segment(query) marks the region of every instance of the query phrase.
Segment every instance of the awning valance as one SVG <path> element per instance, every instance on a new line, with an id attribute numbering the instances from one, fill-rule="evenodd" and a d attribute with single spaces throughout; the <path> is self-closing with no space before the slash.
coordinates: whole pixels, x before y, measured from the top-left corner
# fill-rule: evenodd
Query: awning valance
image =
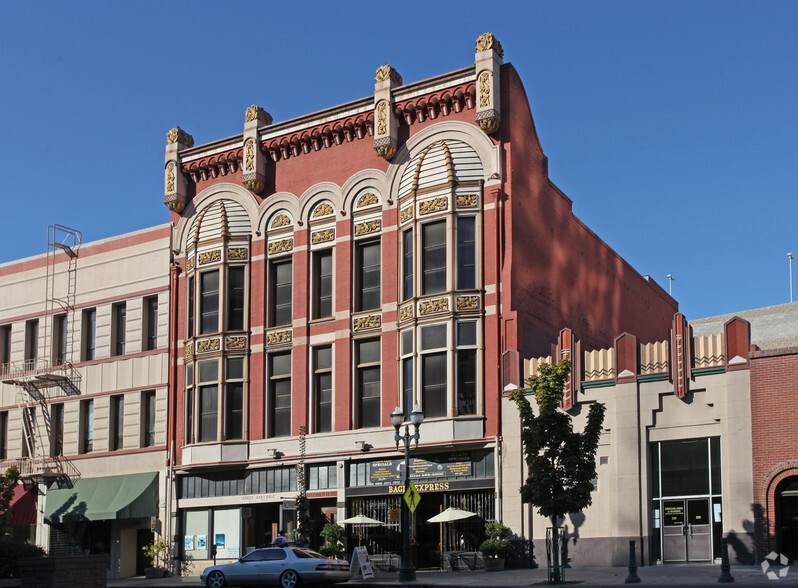
<path id="1" fill-rule="evenodd" d="M 47 491 L 45 509 L 45 523 L 55 523 L 123 519 L 146 518 L 157 515 L 158 501 L 158 473 L 143 473 L 115 476 L 80 479 L 74 482 L 73 488 L 63 489 L 52 489 Z"/>

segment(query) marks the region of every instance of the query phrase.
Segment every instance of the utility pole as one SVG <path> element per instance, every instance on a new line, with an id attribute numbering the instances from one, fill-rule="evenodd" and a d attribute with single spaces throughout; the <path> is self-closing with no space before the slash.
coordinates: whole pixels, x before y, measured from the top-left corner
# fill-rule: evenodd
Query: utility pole
<path id="1" fill-rule="evenodd" d="M 794 302 L 793 301 L 793 282 L 792 267 L 792 263 L 794 256 L 792 252 L 790 252 L 787 254 L 789 261 L 789 268 L 790 290 L 790 303 Z"/>

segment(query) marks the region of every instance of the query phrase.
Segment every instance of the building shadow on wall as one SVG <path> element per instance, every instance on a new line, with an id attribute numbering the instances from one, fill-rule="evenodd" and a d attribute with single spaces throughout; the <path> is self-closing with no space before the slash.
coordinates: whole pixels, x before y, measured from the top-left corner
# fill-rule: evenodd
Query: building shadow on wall
<path id="1" fill-rule="evenodd" d="M 759 504 L 755 503 L 751 505 L 754 521 L 747 519 L 743 520 L 743 530 L 739 533 L 731 529 L 727 534 L 727 540 L 730 551 L 730 558 L 741 564 L 750 565 L 757 563 L 756 548 L 757 540 L 766 540 L 767 536 L 768 523 L 764 514 L 764 508 Z M 764 533 L 757 533 L 757 528 L 764 530 Z M 762 547 L 767 551 L 767 543 Z"/>

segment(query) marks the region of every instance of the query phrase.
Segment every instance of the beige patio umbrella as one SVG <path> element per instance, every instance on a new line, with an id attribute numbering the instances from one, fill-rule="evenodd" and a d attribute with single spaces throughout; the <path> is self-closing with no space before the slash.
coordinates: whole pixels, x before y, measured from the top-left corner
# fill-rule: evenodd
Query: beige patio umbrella
<path id="1" fill-rule="evenodd" d="M 476 516 L 476 513 L 453 507 L 446 508 L 447 509 L 427 520 L 429 523 L 441 523 L 441 566 L 443 570 L 444 564 L 443 560 L 444 556 L 444 551 L 442 537 L 442 527 L 443 523 L 453 523 L 460 520 Z M 455 539 L 454 544 L 454 551 L 457 552 L 457 543 Z"/>
<path id="2" fill-rule="evenodd" d="M 380 525 L 384 524 L 383 522 L 363 515 L 362 513 L 357 515 L 343 520 L 342 519 L 341 524 L 362 525 Z M 360 531 L 358 534 L 358 545 L 362 544 L 361 543 L 362 538 L 362 534 Z"/>

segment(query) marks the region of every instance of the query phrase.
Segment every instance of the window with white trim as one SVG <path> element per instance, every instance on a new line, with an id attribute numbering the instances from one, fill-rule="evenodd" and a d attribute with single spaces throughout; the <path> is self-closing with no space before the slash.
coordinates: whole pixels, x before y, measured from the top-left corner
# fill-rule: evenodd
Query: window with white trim
<path id="1" fill-rule="evenodd" d="M 291 351 L 268 354 L 268 412 L 267 429 L 269 437 L 279 437 L 290 436 L 291 432 Z"/>
<path id="2" fill-rule="evenodd" d="M 312 352 L 313 362 L 313 410 L 314 432 L 332 432 L 332 346 L 314 347 Z"/>
<path id="3" fill-rule="evenodd" d="M 380 394 L 381 390 L 380 357 L 380 339 L 355 340 L 356 384 L 356 416 L 355 420 L 356 428 L 379 427 L 381 423 Z"/>

